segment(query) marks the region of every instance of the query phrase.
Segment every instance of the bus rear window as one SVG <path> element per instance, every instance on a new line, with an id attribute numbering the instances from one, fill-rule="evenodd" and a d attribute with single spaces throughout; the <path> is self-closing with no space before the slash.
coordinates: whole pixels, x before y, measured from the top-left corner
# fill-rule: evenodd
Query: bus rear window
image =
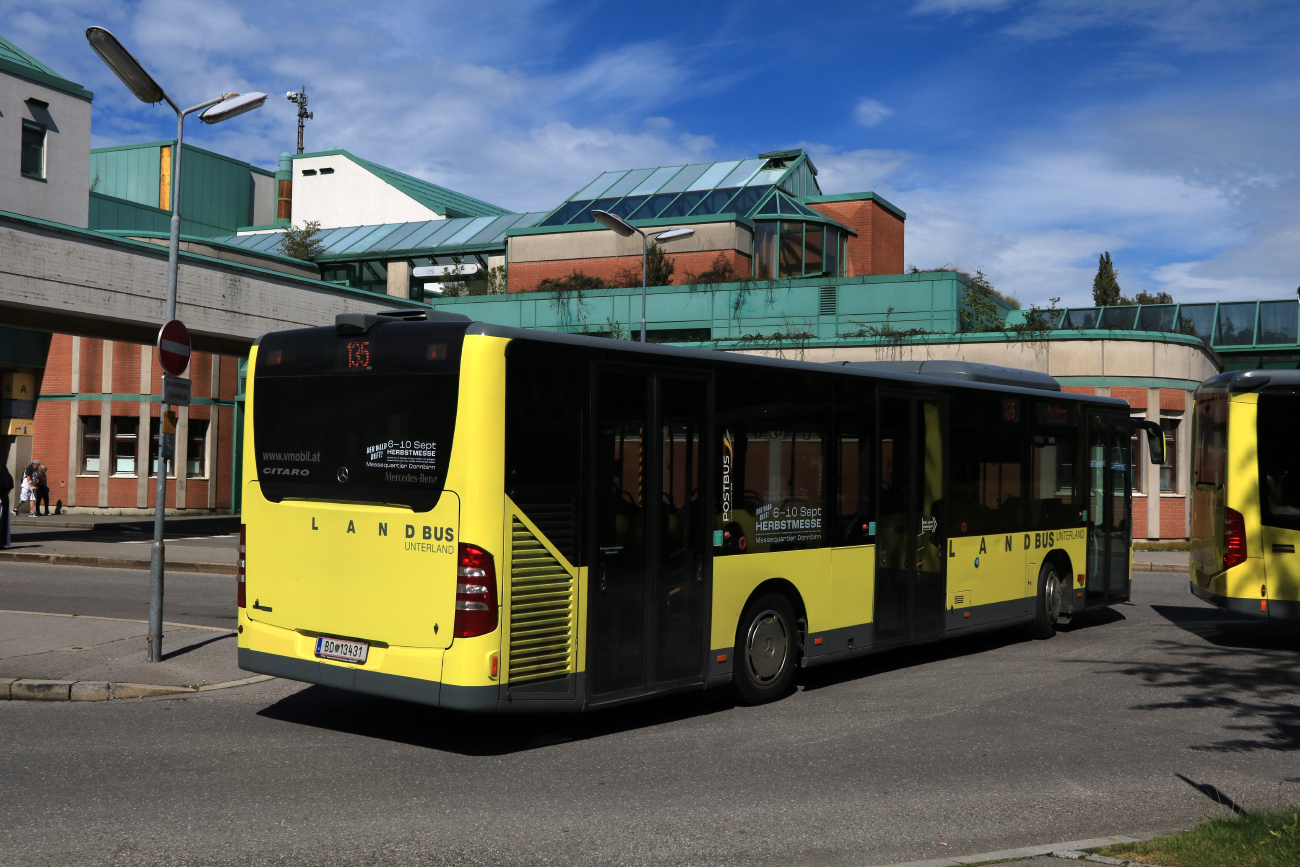
<path id="1" fill-rule="evenodd" d="M 259 349 L 253 393 L 253 432 L 257 476 L 267 500 L 298 498 L 404 505 L 421 512 L 435 507 L 445 484 L 455 425 L 459 386 L 459 353 L 463 327 L 450 334 L 443 325 L 394 323 L 376 328 L 362 340 L 336 335 L 331 328 L 269 334 Z"/>
<path id="2" fill-rule="evenodd" d="M 1195 409 L 1194 458 L 1195 483 L 1219 487 L 1223 485 L 1226 459 L 1227 421 L 1227 397 L 1222 395 L 1199 399 Z"/>

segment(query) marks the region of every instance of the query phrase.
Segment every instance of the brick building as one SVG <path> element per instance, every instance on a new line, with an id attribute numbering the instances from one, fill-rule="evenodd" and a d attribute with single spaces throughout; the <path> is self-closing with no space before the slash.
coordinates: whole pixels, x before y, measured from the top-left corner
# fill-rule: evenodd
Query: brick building
<path id="1" fill-rule="evenodd" d="M 642 242 L 640 236 L 621 237 L 593 220 L 592 211 L 613 213 L 653 237 L 673 227 L 690 227 L 692 236 L 663 243 L 665 254 L 674 266 L 672 284 L 694 283 L 700 274 L 713 283 L 723 276 L 735 280 L 865 276 L 903 272 L 905 213 L 871 192 L 825 195 L 817 184 L 817 171 L 807 152 L 798 149 L 765 153 L 751 159 L 604 172 L 533 226 L 513 228 L 505 234 L 508 292 L 532 292 L 546 279 L 562 279 L 576 272 L 613 284 L 639 283 Z"/>
<path id="2" fill-rule="evenodd" d="M 159 369 L 155 347 L 55 333 L 51 341 L 31 443 L 31 457 L 40 458 L 47 467 L 52 503 L 61 500 L 64 506 L 99 509 L 153 509 L 156 486 L 159 431 Z M 237 424 L 236 411 L 240 358 L 195 352 L 185 376 L 192 380 L 192 406 L 178 408 L 176 454 L 168 481 L 166 507 L 185 510 L 228 510 L 231 506 Z"/>

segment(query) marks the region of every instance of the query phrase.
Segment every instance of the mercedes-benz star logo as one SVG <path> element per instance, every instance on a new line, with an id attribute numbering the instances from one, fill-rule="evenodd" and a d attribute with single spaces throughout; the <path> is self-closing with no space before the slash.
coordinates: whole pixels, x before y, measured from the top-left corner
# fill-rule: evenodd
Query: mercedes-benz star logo
<path id="1" fill-rule="evenodd" d="M 337 473 L 337 478 L 340 483 L 347 483 L 349 476 L 349 470 L 345 467 L 340 467 Z"/>

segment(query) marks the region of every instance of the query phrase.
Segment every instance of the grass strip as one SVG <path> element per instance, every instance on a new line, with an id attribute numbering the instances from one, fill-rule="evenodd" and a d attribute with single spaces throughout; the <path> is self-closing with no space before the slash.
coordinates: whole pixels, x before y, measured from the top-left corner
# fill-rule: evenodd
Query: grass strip
<path id="1" fill-rule="evenodd" d="M 1111 846 L 1098 850 L 1097 854 L 1164 867 L 1295 867 L 1300 864 L 1300 812 L 1284 813 L 1249 813 L 1233 817 L 1211 819 L 1184 833 L 1143 842 Z"/>

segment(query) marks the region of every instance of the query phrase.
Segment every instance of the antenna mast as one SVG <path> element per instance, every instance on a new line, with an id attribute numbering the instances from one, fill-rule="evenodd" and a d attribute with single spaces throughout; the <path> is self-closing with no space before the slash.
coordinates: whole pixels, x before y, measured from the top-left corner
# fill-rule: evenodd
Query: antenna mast
<path id="1" fill-rule="evenodd" d="M 301 87 L 299 92 L 286 92 L 286 98 L 298 106 L 298 127 L 297 150 L 298 155 L 304 153 L 304 127 L 306 119 L 313 119 L 313 113 L 307 111 L 308 99 L 304 83 Z"/>

